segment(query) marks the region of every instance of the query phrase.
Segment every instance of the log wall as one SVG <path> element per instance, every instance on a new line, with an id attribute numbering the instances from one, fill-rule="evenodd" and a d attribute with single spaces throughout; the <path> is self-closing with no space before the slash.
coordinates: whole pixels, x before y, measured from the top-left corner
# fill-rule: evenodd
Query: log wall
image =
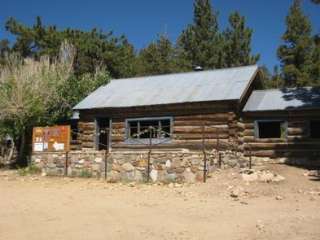
<path id="1" fill-rule="evenodd" d="M 112 119 L 111 130 L 111 148 L 120 150 L 137 149 L 146 148 L 146 145 L 127 143 L 126 138 L 125 122 L 127 118 L 160 117 L 172 117 L 172 138 L 170 142 L 156 146 L 159 148 L 181 148 L 198 149 L 202 147 L 202 126 L 204 126 L 205 143 L 210 145 L 217 144 L 217 138 L 221 144 L 235 141 L 238 136 L 237 120 L 236 111 L 232 108 L 236 105 L 232 102 L 220 102 L 222 103 L 192 104 L 184 104 L 176 106 L 165 106 L 122 109 L 120 110 L 94 110 L 80 113 L 79 132 L 80 132 L 79 143 L 82 149 L 95 149 L 95 117 L 108 117 Z"/>
<path id="2" fill-rule="evenodd" d="M 313 139 L 309 137 L 309 124 L 310 120 L 320 120 L 320 113 L 315 111 L 311 112 L 263 113 L 258 113 L 245 116 L 237 123 L 239 135 L 238 142 L 246 157 L 250 155 L 257 157 L 267 157 L 271 158 L 286 157 L 320 157 L 320 139 Z M 287 131 L 286 137 L 280 139 L 270 138 L 260 139 L 255 137 L 255 133 L 254 124 L 255 120 L 269 120 L 275 119 L 287 121 Z"/>

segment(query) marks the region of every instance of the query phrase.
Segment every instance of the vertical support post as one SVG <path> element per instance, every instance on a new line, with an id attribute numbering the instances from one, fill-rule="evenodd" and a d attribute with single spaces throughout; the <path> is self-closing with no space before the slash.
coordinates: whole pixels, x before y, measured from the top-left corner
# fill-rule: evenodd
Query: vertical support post
<path id="1" fill-rule="evenodd" d="M 249 149 L 249 169 L 253 168 L 252 167 L 252 156 L 251 147 L 248 143 Z"/>
<path id="2" fill-rule="evenodd" d="M 64 175 L 67 176 L 68 174 L 68 162 L 69 156 L 68 155 L 68 151 L 66 151 L 65 156 L 65 168 Z"/>
<path id="3" fill-rule="evenodd" d="M 205 126 L 203 122 L 202 127 L 202 143 L 203 159 L 204 166 L 203 169 L 203 180 L 204 184 L 206 182 L 207 174 L 207 158 L 206 154 L 205 141 Z"/>
<path id="4" fill-rule="evenodd" d="M 107 160 L 108 154 L 106 153 L 108 153 L 106 149 L 104 152 L 104 179 L 107 180 Z"/>
<path id="5" fill-rule="evenodd" d="M 218 161 L 218 165 L 220 169 L 222 166 L 222 162 L 220 148 L 220 144 L 219 133 L 217 130 L 217 149 Z"/>
<path id="6" fill-rule="evenodd" d="M 151 158 L 152 142 L 152 127 L 149 127 L 149 147 L 148 156 L 147 171 L 147 182 L 151 181 L 150 180 L 150 166 Z"/>

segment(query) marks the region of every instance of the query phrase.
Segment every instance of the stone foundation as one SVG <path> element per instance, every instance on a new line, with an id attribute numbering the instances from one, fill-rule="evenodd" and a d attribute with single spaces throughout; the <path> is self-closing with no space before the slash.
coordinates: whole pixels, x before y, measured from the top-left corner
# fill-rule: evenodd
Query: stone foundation
<path id="1" fill-rule="evenodd" d="M 105 177 L 107 174 L 107 180 L 111 182 L 126 181 L 131 181 L 144 182 L 148 180 L 148 151 L 120 151 L 110 153 L 106 156 L 104 151 L 70 151 L 68 154 L 64 153 L 34 153 L 32 157 L 32 162 L 42 169 L 44 175 L 55 176 L 93 177 Z M 178 151 L 174 152 L 162 151 L 153 151 L 150 158 L 149 175 L 149 180 L 155 182 L 159 181 L 164 182 L 194 182 L 203 180 L 203 173 L 204 169 L 203 156 L 203 152 L 187 151 Z M 209 163 L 214 163 L 210 159 L 209 153 L 207 164 L 208 171 L 213 168 Z M 105 161 L 108 166 L 105 173 Z"/>

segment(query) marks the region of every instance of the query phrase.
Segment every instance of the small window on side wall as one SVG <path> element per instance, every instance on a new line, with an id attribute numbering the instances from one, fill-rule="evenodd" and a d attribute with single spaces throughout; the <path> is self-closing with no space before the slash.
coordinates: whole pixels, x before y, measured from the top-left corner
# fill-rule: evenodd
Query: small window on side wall
<path id="1" fill-rule="evenodd" d="M 320 139 L 320 120 L 312 120 L 311 122 L 310 120 L 310 125 L 309 130 L 310 134 L 310 138 L 313 138 Z"/>
<path id="2" fill-rule="evenodd" d="M 273 120 L 267 121 L 269 120 L 265 120 L 261 121 L 256 121 L 255 124 L 255 134 L 256 138 L 264 139 L 269 138 L 284 138 L 286 137 L 287 127 L 287 123 L 284 121 L 277 120 Z"/>

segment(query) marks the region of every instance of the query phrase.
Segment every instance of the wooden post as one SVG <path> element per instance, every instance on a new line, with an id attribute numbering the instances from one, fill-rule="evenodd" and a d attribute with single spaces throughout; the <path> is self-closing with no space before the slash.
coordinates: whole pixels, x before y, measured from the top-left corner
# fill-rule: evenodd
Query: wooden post
<path id="1" fill-rule="evenodd" d="M 64 175 L 67 176 L 68 174 L 68 157 L 69 159 L 68 155 L 68 151 L 66 151 L 65 156 L 65 168 Z"/>
<path id="2" fill-rule="evenodd" d="M 106 181 L 107 179 L 107 159 L 108 153 L 107 155 L 107 150 L 105 150 L 104 153 L 104 177 Z"/>
<path id="3" fill-rule="evenodd" d="M 149 147 L 148 156 L 147 175 L 147 182 L 151 181 L 150 180 L 150 166 L 151 158 L 152 142 L 152 127 L 149 127 Z"/>
<path id="4" fill-rule="evenodd" d="M 203 122 L 202 127 L 202 143 L 203 159 L 204 164 L 203 171 L 203 180 L 204 184 L 206 182 L 207 172 L 207 159 L 206 155 L 205 142 L 205 126 Z"/>

